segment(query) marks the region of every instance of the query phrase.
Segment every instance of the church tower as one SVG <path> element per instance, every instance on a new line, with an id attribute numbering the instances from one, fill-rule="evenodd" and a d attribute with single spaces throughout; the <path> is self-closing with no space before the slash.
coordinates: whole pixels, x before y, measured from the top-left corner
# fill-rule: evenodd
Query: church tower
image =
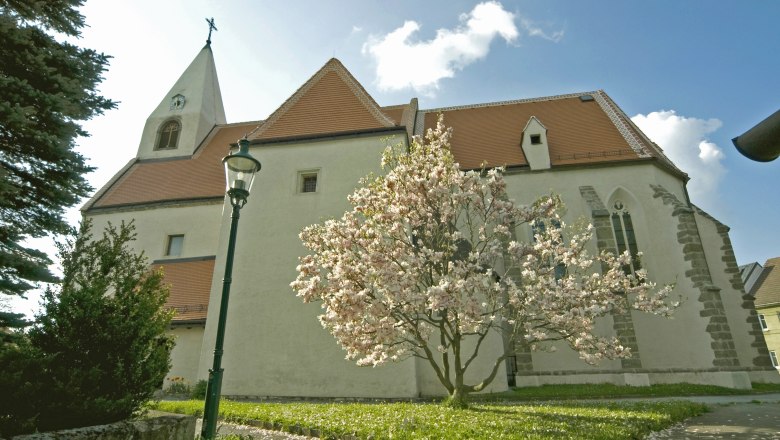
<path id="1" fill-rule="evenodd" d="M 147 119 L 143 132 L 137 155 L 138 159 L 149 159 L 191 156 L 215 125 L 225 123 L 226 119 L 212 51 L 209 42 L 202 49 Z"/>

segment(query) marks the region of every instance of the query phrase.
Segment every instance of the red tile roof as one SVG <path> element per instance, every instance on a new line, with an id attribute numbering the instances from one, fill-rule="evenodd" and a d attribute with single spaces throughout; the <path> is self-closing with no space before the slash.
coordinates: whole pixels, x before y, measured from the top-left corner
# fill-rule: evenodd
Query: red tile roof
<path id="1" fill-rule="evenodd" d="M 529 119 L 534 115 L 547 129 L 551 166 L 589 163 L 634 160 L 651 157 L 665 158 L 661 152 L 644 136 L 602 91 L 579 94 L 430 110 L 424 110 L 424 126 L 426 130 L 436 125 L 439 113 L 444 114 L 444 124 L 453 128 L 451 146 L 456 159 L 464 169 L 480 168 L 484 162 L 488 167 L 527 165 L 521 146 L 522 132 Z M 579 99 L 585 94 L 595 98 L 587 101 Z"/>
<path id="2" fill-rule="evenodd" d="M 386 115 L 371 97 L 337 59 L 331 59 L 285 102 L 282 106 L 269 116 L 265 122 L 250 139 L 266 139 L 334 133 L 390 127 L 397 124 Z"/>
<path id="3" fill-rule="evenodd" d="M 249 132 L 251 139 L 266 140 L 320 135 L 404 126 L 411 132 L 413 124 L 418 134 L 435 124 L 438 113 L 443 113 L 446 125 L 453 127 L 452 149 L 456 159 L 464 169 L 479 168 L 484 162 L 488 166 L 527 166 L 520 144 L 523 129 L 531 116 L 536 116 L 546 128 L 552 166 L 636 160 L 655 158 L 679 175 L 684 176 L 664 155 L 660 149 L 643 135 L 603 91 L 440 109 L 415 111 L 417 107 L 416 99 L 405 105 L 379 107 L 337 59 L 332 59 L 313 76 L 265 121 L 217 126 L 192 157 L 154 160 L 138 160 L 94 197 L 83 210 L 157 202 L 224 197 L 224 181 L 221 159 L 228 153 L 229 145 Z M 591 95 L 594 100 L 582 101 L 581 95 Z"/>
<path id="4" fill-rule="evenodd" d="M 173 308 L 176 313 L 173 319 L 174 324 L 178 321 L 192 321 L 205 320 L 207 314 L 212 277 L 215 261 L 213 257 L 205 257 L 204 259 L 181 261 L 157 261 L 151 267 L 155 269 L 162 267 L 165 275 L 165 283 L 170 284 L 170 295 L 165 307 Z"/>
<path id="5" fill-rule="evenodd" d="M 225 179 L 221 159 L 228 154 L 230 145 L 257 126 L 257 122 L 250 123 L 234 124 L 217 127 L 214 134 L 206 139 L 205 145 L 200 147 L 192 157 L 188 157 L 157 160 L 137 161 L 100 196 L 86 209 L 165 201 L 212 197 L 217 198 L 225 196 Z"/>

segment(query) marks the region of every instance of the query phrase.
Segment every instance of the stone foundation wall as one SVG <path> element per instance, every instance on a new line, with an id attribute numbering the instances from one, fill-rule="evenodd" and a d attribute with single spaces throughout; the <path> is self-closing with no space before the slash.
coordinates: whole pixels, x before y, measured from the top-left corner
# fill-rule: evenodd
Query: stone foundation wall
<path id="1" fill-rule="evenodd" d="M 15 440 L 66 440 L 70 439 L 89 440 L 121 440 L 132 439 L 155 440 L 192 440 L 195 435 L 195 417 L 163 413 L 157 413 L 165 415 L 157 415 L 152 417 L 129 421 L 124 421 L 110 424 L 18 436 L 11 438 Z"/>

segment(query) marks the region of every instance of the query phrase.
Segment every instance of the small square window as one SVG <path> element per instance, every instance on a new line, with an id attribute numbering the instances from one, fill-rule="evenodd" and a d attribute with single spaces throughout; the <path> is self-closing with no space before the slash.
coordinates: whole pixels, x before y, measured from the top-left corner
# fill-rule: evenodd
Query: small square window
<path id="1" fill-rule="evenodd" d="M 770 354 L 770 358 L 772 362 L 772 365 L 777 368 L 780 367 L 780 362 L 779 364 L 778 359 L 775 351 L 770 351 L 769 354 Z"/>
<path id="2" fill-rule="evenodd" d="M 536 145 L 541 144 L 541 135 L 539 134 L 531 134 L 530 137 L 531 144 Z"/>
<path id="3" fill-rule="evenodd" d="M 306 171 L 304 172 L 299 172 L 298 177 L 297 192 L 302 193 L 314 193 L 318 191 L 318 171 Z"/>
<path id="4" fill-rule="evenodd" d="M 768 330 L 768 328 L 765 317 L 763 314 L 759 314 L 758 317 L 759 322 L 761 326 L 762 330 Z"/>
<path id="5" fill-rule="evenodd" d="M 180 256 L 182 251 L 184 235 L 169 235 L 168 237 L 166 249 L 166 256 Z"/>

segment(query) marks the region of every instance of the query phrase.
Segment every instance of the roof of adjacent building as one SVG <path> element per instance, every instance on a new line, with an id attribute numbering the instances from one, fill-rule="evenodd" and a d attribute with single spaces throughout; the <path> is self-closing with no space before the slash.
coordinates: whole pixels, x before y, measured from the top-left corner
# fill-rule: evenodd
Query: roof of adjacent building
<path id="1" fill-rule="evenodd" d="M 780 257 L 776 257 L 767 260 L 762 271 L 760 278 L 756 281 L 755 296 L 754 302 L 756 307 L 763 307 L 775 305 L 780 305 Z"/>
<path id="2" fill-rule="evenodd" d="M 164 282 L 170 286 L 170 294 L 165 307 L 172 308 L 175 312 L 172 323 L 202 321 L 206 319 L 213 271 L 215 261 L 214 257 L 203 257 L 197 259 L 178 261 L 157 261 L 151 266 L 155 269 L 162 267 L 165 275 Z"/>
<path id="3" fill-rule="evenodd" d="M 216 126 L 191 156 L 151 160 L 135 159 L 119 173 L 84 206 L 84 210 L 171 201 L 222 198 L 224 194 L 224 180 L 221 159 L 229 152 L 230 144 L 246 135 L 255 143 L 294 138 L 329 136 L 404 127 L 409 134 L 420 134 L 435 124 L 439 114 L 444 114 L 444 124 L 453 127 L 451 146 L 456 159 L 464 169 L 499 166 L 520 167 L 528 165 L 520 145 L 524 128 L 531 117 L 535 117 L 546 127 L 552 169 L 559 166 L 654 160 L 683 178 L 688 177 L 673 165 L 658 147 L 645 136 L 603 91 L 597 91 L 530 99 L 425 110 L 418 110 L 416 98 L 408 104 L 380 107 L 337 59 L 331 59 L 265 120 Z"/>

